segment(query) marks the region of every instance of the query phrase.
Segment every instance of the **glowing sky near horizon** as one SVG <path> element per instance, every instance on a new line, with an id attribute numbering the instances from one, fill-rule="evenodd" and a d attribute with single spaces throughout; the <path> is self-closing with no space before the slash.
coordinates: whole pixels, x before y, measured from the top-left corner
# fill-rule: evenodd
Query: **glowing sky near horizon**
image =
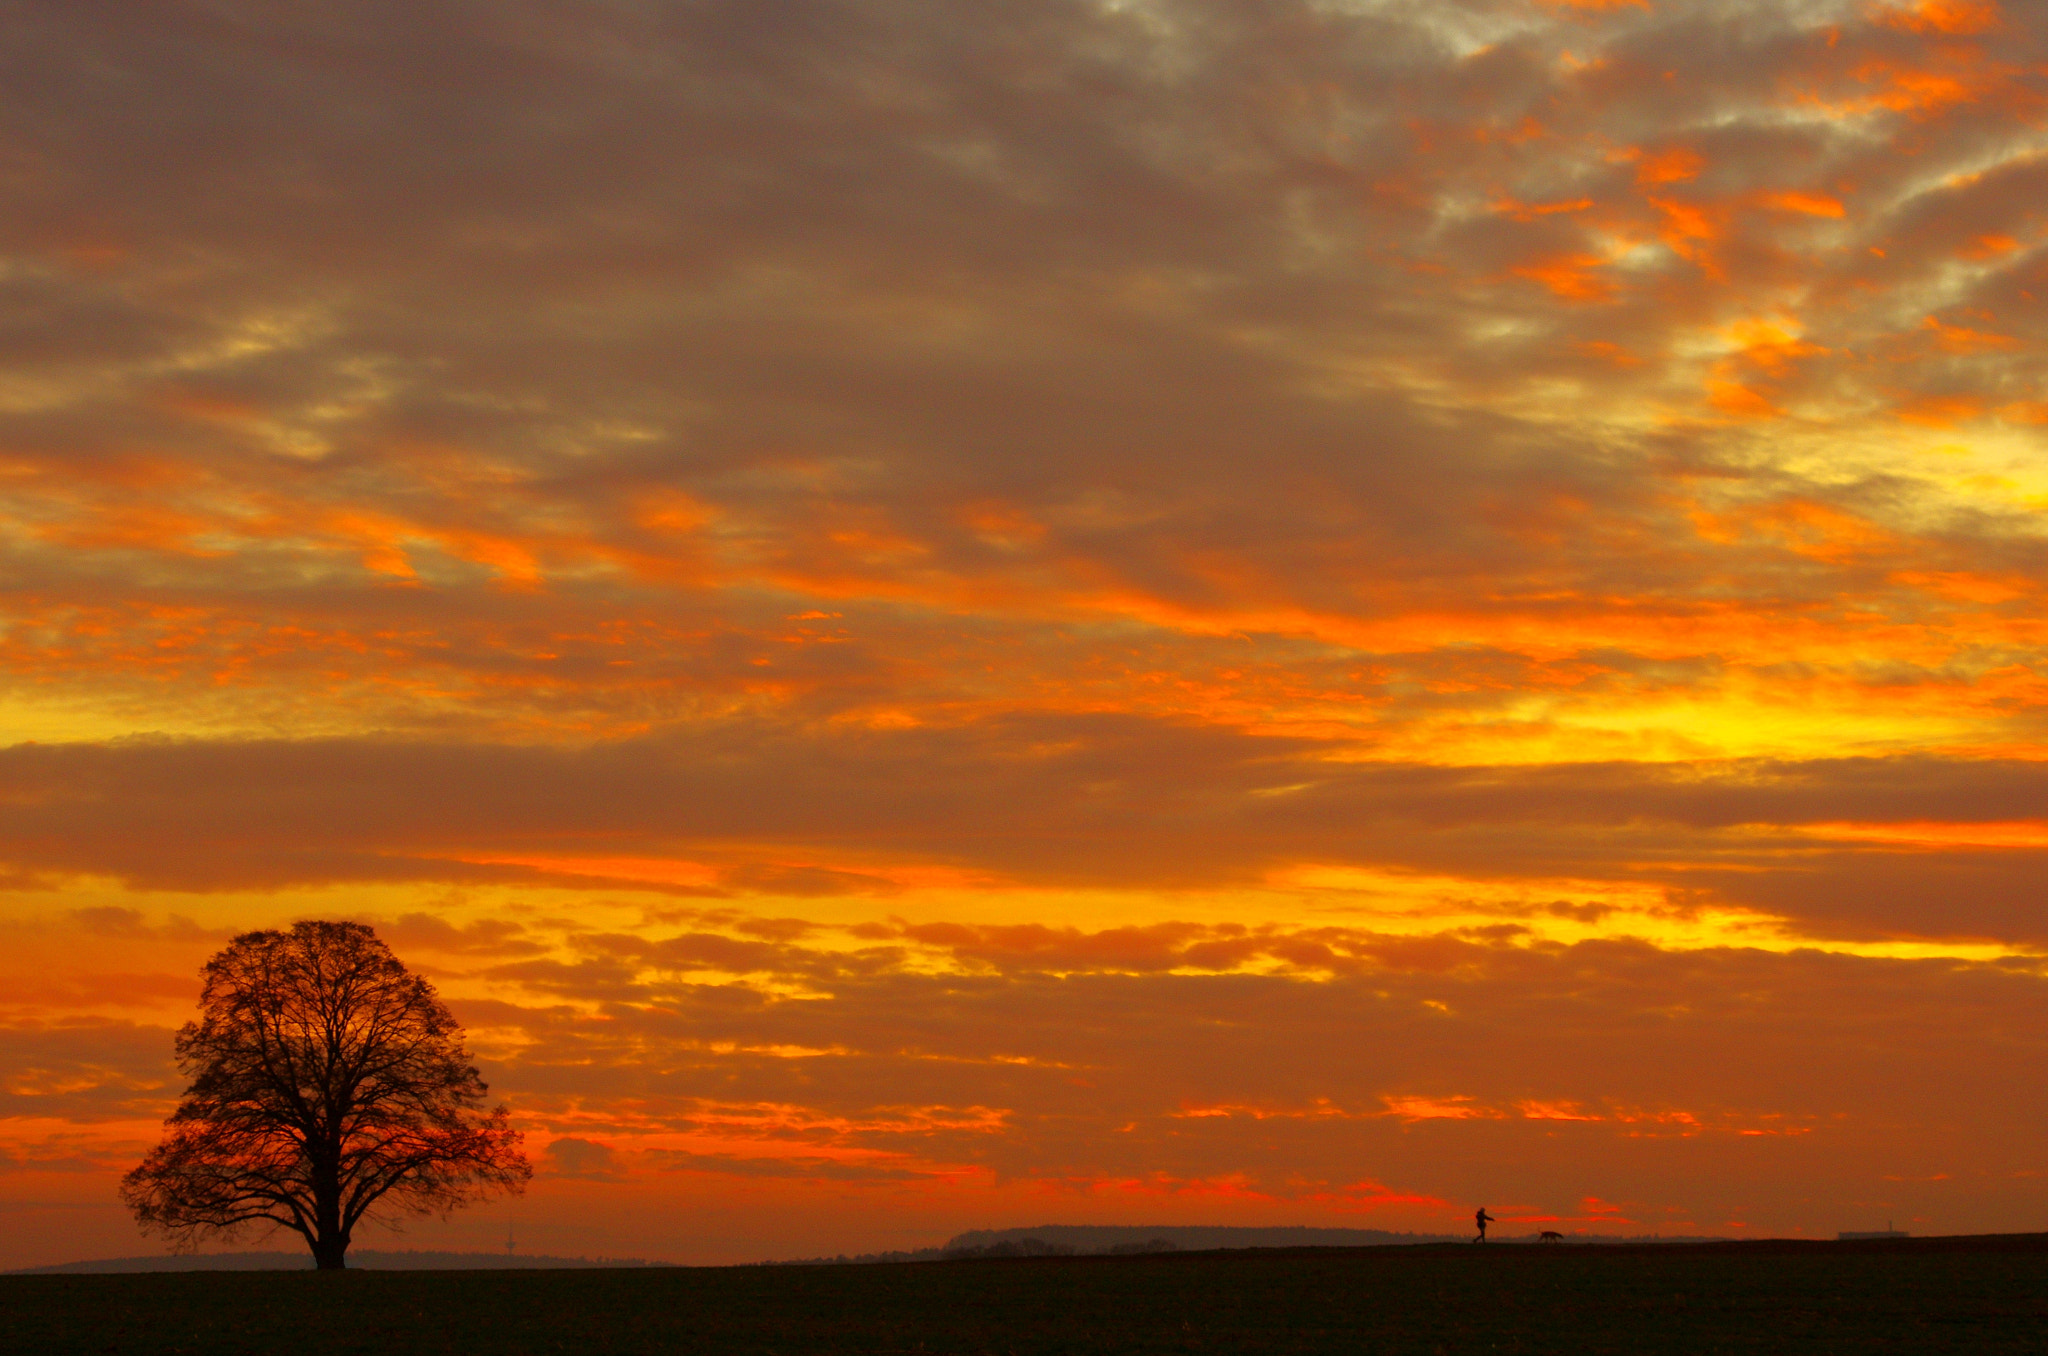
<path id="1" fill-rule="evenodd" d="M 530 1196 L 413 1230 L 410 1243 L 728 1261 L 924 1246 L 966 1227 L 1053 1222 L 1301 1223 L 1453 1231 L 1483 1202 L 1514 1232 L 1976 1231 L 2048 1228 L 2048 382 L 2048 28 L 2034 7 L 1989 1 L 1423 0 L 168 0 L 0 0 L 0 1267 L 147 1250 L 112 1195 L 181 1088 L 168 1056 L 206 957 L 237 931 L 311 916 L 365 919 L 448 996 L 537 1161 Z"/>

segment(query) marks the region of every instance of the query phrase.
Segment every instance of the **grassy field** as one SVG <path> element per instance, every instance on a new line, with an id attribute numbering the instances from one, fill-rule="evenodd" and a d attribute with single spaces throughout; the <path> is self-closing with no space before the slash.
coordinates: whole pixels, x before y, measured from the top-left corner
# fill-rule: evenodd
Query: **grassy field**
<path id="1" fill-rule="evenodd" d="M 984 1353 L 1346 1352 L 1424 1353 L 1799 1353 L 2048 1351 L 2048 1235 L 1873 1243 L 1758 1243 L 1672 1246 L 1472 1245 L 1009 1260 L 878 1266 L 505 1272 L 185 1273 L 144 1275 L 0 1277 L 0 1346 L 12 1353 L 154 1354 L 525 1353 Z"/>

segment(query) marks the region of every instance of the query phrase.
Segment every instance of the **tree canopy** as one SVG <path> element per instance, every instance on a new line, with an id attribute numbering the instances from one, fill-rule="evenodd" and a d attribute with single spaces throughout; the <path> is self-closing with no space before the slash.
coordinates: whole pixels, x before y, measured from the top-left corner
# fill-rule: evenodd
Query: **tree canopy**
<path id="1" fill-rule="evenodd" d="M 484 1111 L 487 1089 L 462 1042 L 461 1028 L 426 980 L 409 972 L 369 927 L 352 923 L 316 921 L 238 936 L 204 966 L 200 1016 L 175 1038 L 179 1067 L 191 1080 L 158 1145 L 123 1179 L 122 1196 L 143 1226 L 189 1248 L 205 1237 L 234 1237 L 247 1230 L 284 1226 L 303 1236 L 322 1269 L 341 1268 L 354 1230 L 363 1219 L 444 1213 L 483 1195 L 521 1191 L 532 1173 L 503 1105 Z"/>

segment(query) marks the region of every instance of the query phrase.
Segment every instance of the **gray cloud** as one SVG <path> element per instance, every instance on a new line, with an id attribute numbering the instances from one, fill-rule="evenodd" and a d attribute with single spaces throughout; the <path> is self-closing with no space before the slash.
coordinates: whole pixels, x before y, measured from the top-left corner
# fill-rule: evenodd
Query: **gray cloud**
<path id="1" fill-rule="evenodd" d="M 0 753 L 0 793 L 11 804 L 0 851 L 18 870 L 107 873 L 159 888 L 216 889 L 339 881 L 577 879 L 577 859 L 642 854 L 708 861 L 732 887 L 798 896 L 887 887 L 889 866 L 946 864 L 1032 884 L 1226 885 L 1299 861 L 1438 871 L 1469 876 L 1643 880 L 1767 907 L 1827 934 L 2039 938 L 2040 921 L 2028 895 L 2048 858 L 2028 847 L 1942 848 L 1842 839 L 1826 826 L 2031 821 L 2043 794 L 2038 763 L 1915 758 L 1471 768 L 1332 762 L 1311 742 L 1112 717 L 1042 716 L 947 729 L 808 733 L 748 726 L 570 750 L 348 741 L 247 743 L 144 741 L 114 746 L 20 746 Z M 775 858 L 853 854 L 876 863 L 873 873 L 813 868 Z M 503 949 L 510 934 L 460 941 L 441 924 L 434 945 Z"/>

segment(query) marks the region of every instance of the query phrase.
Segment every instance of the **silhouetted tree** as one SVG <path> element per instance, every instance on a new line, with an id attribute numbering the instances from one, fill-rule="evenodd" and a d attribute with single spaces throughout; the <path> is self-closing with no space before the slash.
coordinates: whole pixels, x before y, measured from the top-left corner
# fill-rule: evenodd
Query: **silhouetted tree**
<path id="1" fill-rule="evenodd" d="M 483 1112 L 486 1088 L 463 1045 L 459 1026 L 427 981 L 410 973 L 367 925 L 301 921 L 287 932 L 255 931 L 237 937 L 205 965 L 200 1019 L 179 1031 L 175 1047 L 181 1070 L 192 1080 L 157 1147 L 122 1182 L 122 1196 L 143 1226 L 189 1248 L 206 1236 L 233 1237 L 250 1227 L 283 1226 L 303 1235 L 321 1269 L 342 1269 L 353 1230 L 366 1216 L 442 1214 L 474 1198 L 522 1189 L 531 1172 L 503 1106 Z"/>

